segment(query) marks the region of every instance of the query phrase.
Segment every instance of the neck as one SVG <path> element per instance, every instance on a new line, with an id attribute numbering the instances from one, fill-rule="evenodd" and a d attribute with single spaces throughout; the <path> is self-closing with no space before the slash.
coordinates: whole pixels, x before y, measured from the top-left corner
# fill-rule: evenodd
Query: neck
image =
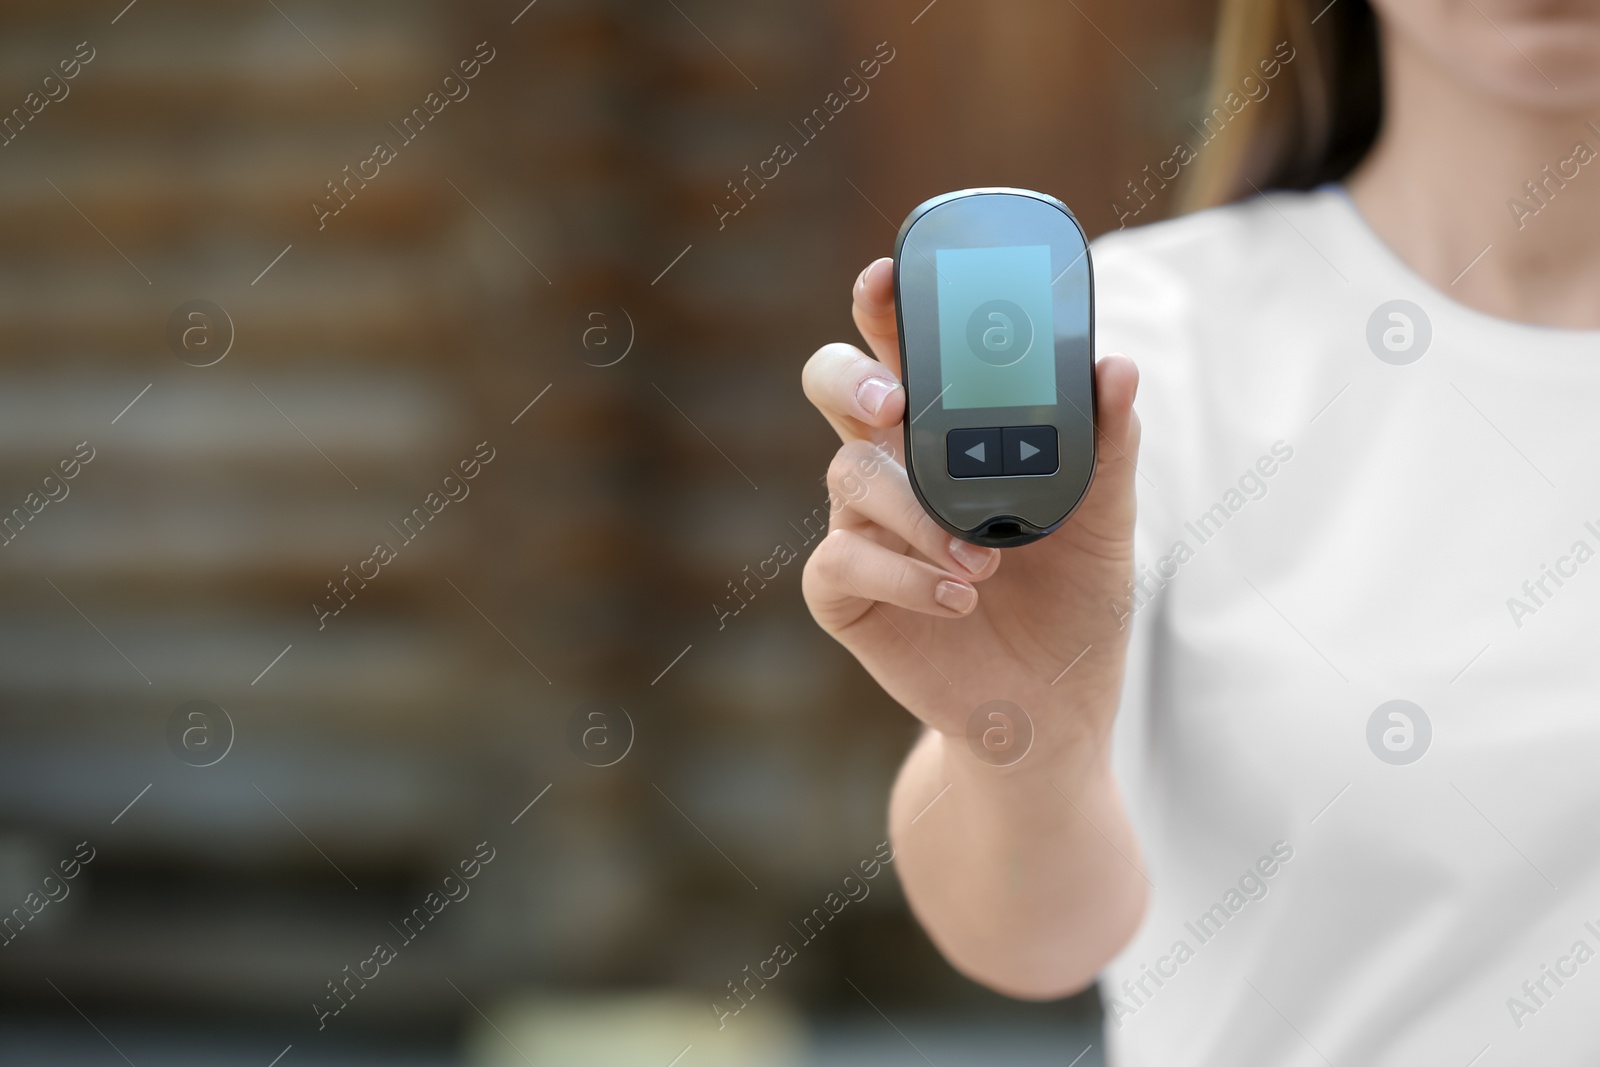
<path id="1" fill-rule="evenodd" d="M 1385 43 L 1385 122 L 1376 146 L 1347 184 L 1368 225 L 1416 272 L 1457 301 L 1494 316 L 1551 326 L 1600 329 L 1600 102 L 1572 109 L 1540 108 L 1476 92 L 1391 36 Z"/>

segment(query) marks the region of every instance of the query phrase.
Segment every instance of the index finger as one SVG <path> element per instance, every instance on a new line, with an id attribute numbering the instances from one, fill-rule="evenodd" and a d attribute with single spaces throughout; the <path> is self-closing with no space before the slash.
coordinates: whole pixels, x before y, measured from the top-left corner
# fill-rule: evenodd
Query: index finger
<path id="1" fill-rule="evenodd" d="M 876 358 L 899 377 L 901 368 L 898 327 L 893 295 L 893 260 L 885 256 L 873 262 L 858 277 L 853 292 L 853 317 L 863 338 Z"/>

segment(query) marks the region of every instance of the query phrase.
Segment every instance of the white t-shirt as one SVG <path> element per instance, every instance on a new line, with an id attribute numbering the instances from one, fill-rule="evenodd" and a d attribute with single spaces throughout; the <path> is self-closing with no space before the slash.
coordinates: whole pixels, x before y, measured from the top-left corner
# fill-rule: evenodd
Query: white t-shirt
<path id="1" fill-rule="evenodd" d="M 1101 977 L 1111 1062 L 1122 1067 L 1485 1067 L 1600 1063 L 1600 447 L 1600 332 L 1541 328 L 1496 319 L 1462 306 L 1412 272 L 1367 228 L 1342 189 L 1283 194 L 1104 237 L 1095 246 L 1098 352 L 1126 351 L 1142 368 L 1138 546 L 1141 563 L 1127 691 L 1114 738 L 1115 766 L 1144 851 L 1152 904 L 1138 935 Z"/>

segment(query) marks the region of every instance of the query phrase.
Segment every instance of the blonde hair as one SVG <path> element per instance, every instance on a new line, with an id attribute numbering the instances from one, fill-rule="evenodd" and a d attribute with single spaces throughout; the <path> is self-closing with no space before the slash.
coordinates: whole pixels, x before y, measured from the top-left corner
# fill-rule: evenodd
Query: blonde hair
<path id="1" fill-rule="evenodd" d="M 1221 205 L 1270 188 L 1305 189 L 1344 178 L 1371 148 L 1381 122 L 1382 90 L 1376 17 L 1366 0 L 1225 0 L 1220 5 L 1208 100 L 1219 100 L 1284 41 L 1295 50 L 1286 77 L 1260 104 L 1243 110 L 1229 126 L 1229 135 L 1205 146 L 1189 169 L 1179 202 L 1181 212 Z"/>

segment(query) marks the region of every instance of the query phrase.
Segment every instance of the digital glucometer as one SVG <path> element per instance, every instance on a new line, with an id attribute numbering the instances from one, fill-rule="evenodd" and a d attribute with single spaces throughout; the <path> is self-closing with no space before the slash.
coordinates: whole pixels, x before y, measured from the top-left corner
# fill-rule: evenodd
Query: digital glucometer
<path id="1" fill-rule="evenodd" d="M 894 250 L 894 288 L 907 401 L 905 420 L 906 466 L 917 498 L 942 527 L 963 540 L 989 547 L 1012 547 L 1040 539 L 1059 527 L 1085 496 L 1096 459 L 1092 271 L 1086 237 L 1071 211 L 1056 198 L 1020 189 L 994 188 L 957 191 L 929 200 L 914 210 L 901 227 Z"/>

